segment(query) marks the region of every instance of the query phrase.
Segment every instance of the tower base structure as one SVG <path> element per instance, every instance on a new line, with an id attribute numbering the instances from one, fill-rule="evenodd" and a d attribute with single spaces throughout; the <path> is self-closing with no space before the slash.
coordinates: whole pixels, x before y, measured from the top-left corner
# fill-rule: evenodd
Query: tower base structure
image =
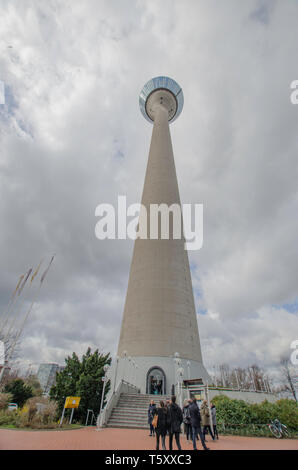
<path id="1" fill-rule="evenodd" d="M 187 359 L 178 357 L 144 356 L 121 358 L 114 360 L 109 372 L 109 378 L 111 382 L 110 390 L 115 392 L 121 381 L 123 381 L 135 386 L 139 393 L 153 395 L 169 395 L 177 393 L 179 385 L 186 379 L 202 379 L 204 383 L 210 383 L 210 377 L 202 362 Z"/>

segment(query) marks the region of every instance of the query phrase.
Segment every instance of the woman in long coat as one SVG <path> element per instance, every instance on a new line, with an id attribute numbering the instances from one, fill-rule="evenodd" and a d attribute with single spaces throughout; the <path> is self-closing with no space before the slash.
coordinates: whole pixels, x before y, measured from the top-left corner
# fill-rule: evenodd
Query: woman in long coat
<path id="1" fill-rule="evenodd" d="M 168 409 L 168 420 L 169 442 L 169 450 L 172 451 L 173 436 L 175 436 L 175 438 L 178 450 L 181 450 L 180 437 L 181 429 L 181 425 L 183 421 L 183 416 L 181 408 L 176 404 L 176 397 L 172 395 L 171 402 L 171 403 Z"/>
<path id="2" fill-rule="evenodd" d="M 211 424 L 210 413 L 210 411 L 206 400 L 205 399 L 202 403 L 200 410 L 201 417 L 202 421 L 203 431 L 204 436 L 205 436 L 209 430 L 209 432 L 213 440 L 214 440 L 214 436 L 212 432 L 210 424 Z"/>
<path id="3" fill-rule="evenodd" d="M 165 439 L 167 433 L 167 429 L 168 425 L 167 423 L 168 419 L 167 418 L 168 411 L 163 401 L 160 401 L 160 407 L 157 408 L 154 413 L 157 414 L 157 427 L 155 428 L 156 438 L 156 450 L 159 450 L 159 446 L 160 438 L 161 437 L 162 446 L 163 450 L 166 450 Z"/>
<path id="4" fill-rule="evenodd" d="M 152 421 L 156 410 L 156 406 L 153 400 L 152 399 L 148 408 L 148 423 L 150 426 L 150 436 L 154 436 L 155 430 L 152 424 Z"/>

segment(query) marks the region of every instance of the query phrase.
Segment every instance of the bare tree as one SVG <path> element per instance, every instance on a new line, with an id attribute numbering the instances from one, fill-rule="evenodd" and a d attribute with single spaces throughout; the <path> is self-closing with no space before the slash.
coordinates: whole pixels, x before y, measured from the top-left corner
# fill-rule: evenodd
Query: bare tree
<path id="1" fill-rule="evenodd" d="M 237 381 L 238 388 L 242 389 L 243 390 L 250 390 L 252 387 L 252 381 L 251 376 L 249 373 L 249 372 L 248 368 L 243 368 L 237 367 L 239 368 L 234 369 L 234 373 L 237 377 L 238 380 Z"/>
<path id="2" fill-rule="evenodd" d="M 264 372 L 258 365 L 254 364 L 253 364 L 250 368 L 252 372 L 253 380 L 256 392 L 257 391 L 267 391 L 266 384 L 267 377 L 266 376 Z"/>
<path id="3" fill-rule="evenodd" d="M 282 357 L 280 361 L 281 366 L 282 370 L 283 386 L 283 391 L 289 391 L 293 396 L 296 402 L 297 402 L 297 398 L 295 389 L 291 373 L 291 365 L 290 361 L 288 357 Z"/>
<path id="4" fill-rule="evenodd" d="M 254 364 L 245 368 L 230 368 L 230 366 L 226 364 L 222 364 L 214 368 L 214 373 L 212 379 L 215 386 L 227 388 L 231 388 L 243 390 L 249 390 L 271 392 L 271 389 L 268 376 L 258 365 Z"/>

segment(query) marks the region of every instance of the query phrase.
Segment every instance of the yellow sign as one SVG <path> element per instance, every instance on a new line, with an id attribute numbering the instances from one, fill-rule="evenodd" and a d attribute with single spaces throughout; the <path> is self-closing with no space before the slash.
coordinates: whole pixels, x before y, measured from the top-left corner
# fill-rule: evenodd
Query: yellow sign
<path id="1" fill-rule="evenodd" d="M 80 401 L 81 397 L 66 397 L 65 408 L 78 408 Z"/>

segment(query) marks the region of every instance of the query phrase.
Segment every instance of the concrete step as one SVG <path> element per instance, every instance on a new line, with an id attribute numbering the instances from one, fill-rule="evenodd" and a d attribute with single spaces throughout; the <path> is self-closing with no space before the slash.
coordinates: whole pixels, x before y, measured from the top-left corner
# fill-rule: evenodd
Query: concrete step
<path id="1" fill-rule="evenodd" d="M 149 398 L 159 396 L 163 397 L 170 396 L 170 394 L 149 394 L 133 393 L 124 393 L 121 395 L 124 395 L 128 397 L 133 396 L 141 397 L 145 397 Z"/>
<path id="2" fill-rule="evenodd" d="M 121 402 L 119 401 L 117 406 L 122 407 L 120 406 L 124 407 L 133 408 L 148 409 L 149 405 L 148 403 L 143 403 L 145 404 L 139 403 L 127 402 L 121 401 Z"/>
<path id="3" fill-rule="evenodd" d="M 129 409 L 115 408 L 112 413 L 114 414 L 118 413 L 116 414 L 128 416 L 134 415 L 133 416 L 137 415 L 147 417 L 148 415 L 147 411 L 133 409 Z"/>
<path id="4" fill-rule="evenodd" d="M 136 415 L 144 417 L 148 417 L 148 415 L 147 411 L 137 410 L 134 409 L 130 410 L 125 410 L 116 407 L 112 412 L 112 413 L 116 413 L 121 415 L 130 416 L 136 416 Z"/>
<path id="5" fill-rule="evenodd" d="M 124 397 L 127 399 L 138 400 L 149 401 L 149 402 L 152 400 L 165 400 L 170 399 L 170 397 L 166 395 L 139 395 L 141 394 L 135 395 L 131 395 L 121 394 L 120 398 Z"/>
<path id="6" fill-rule="evenodd" d="M 134 418 L 142 419 L 147 421 L 148 419 L 148 415 L 144 413 L 121 413 L 121 411 L 115 410 L 114 410 L 111 415 L 111 418 L 124 418 L 128 420 L 128 421 Z"/>
<path id="7" fill-rule="evenodd" d="M 152 399 L 157 405 L 160 400 L 167 401 L 170 397 L 167 395 L 156 395 L 134 394 L 122 394 L 117 405 L 113 410 L 107 425 L 109 427 L 145 429 L 149 430 L 148 419 L 148 407 Z"/>
<path id="8" fill-rule="evenodd" d="M 127 405 L 133 407 L 131 406 L 145 407 L 149 408 L 149 403 L 147 402 L 140 402 L 129 400 L 119 400 L 118 403 L 120 405 Z"/>
<path id="9" fill-rule="evenodd" d="M 135 399 L 130 399 L 132 398 L 127 399 L 126 397 L 120 397 L 118 403 L 121 404 L 127 404 L 135 406 L 146 406 L 148 407 L 150 403 L 150 400 L 146 399 L 145 400 Z M 158 405 L 160 400 L 154 400 L 155 404 Z"/>
<path id="10" fill-rule="evenodd" d="M 141 401 L 133 400 L 119 399 L 119 405 L 123 405 L 128 404 L 126 405 L 136 406 L 149 407 L 150 401 Z M 159 400 L 157 403 L 155 400 L 155 404 L 158 405 L 159 405 Z"/>
<path id="11" fill-rule="evenodd" d="M 137 396 L 139 395 L 133 396 L 129 396 L 121 395 L 121 397 L 126 397 L 124 398 L 138 401 L 136 400 L 149 401 L 150 403 L 150 400 L 164 400 L 168 398 L 160 395 L 152 396 Z"/>
<path id="12" fill-rule="evenodd" d="M 133 411 L 142 412 L 148 411 L 148 407 L 146 405 L 145 407 L 139 406 L 138 407 L 130 405 L 124 404 L 126 405 L 117 405 L 117 409 L 121 410 L 121 409 L 126 411 L 133 412 Z"/>
<path id="13" fill-rule="evenodd" d="M 169 399 L 170 397 L 166 395 L 139 395 L 141 394 L 135 395 L 131 395 L 121 394 L 121 397 L 124 397 L 123 396 L 128 399 L 133 399 L 146 400 L 148 401 L 158 399 L 163 399 L 161 400 Z"/>
<path id="14" fill-rule="evenodd" d="M 150 403 L 150 400 L 142 399 L 135 399 L 137 398 L 133 399 L 133 398 L 120 397 L 120 399 L 119 400 L 128 402 L 139 403 Z"/>
<path id="15" fill-rule="evenodd" d="M 109 421 L 110 422 L 128 423 L 137 423 L 148 424 L 146 419 L 144 419 L 136 417 L 132 417 L 128 420 L 126 417 L 118 417 L 120 416 L 114 417 L 112 415 Z"/>

